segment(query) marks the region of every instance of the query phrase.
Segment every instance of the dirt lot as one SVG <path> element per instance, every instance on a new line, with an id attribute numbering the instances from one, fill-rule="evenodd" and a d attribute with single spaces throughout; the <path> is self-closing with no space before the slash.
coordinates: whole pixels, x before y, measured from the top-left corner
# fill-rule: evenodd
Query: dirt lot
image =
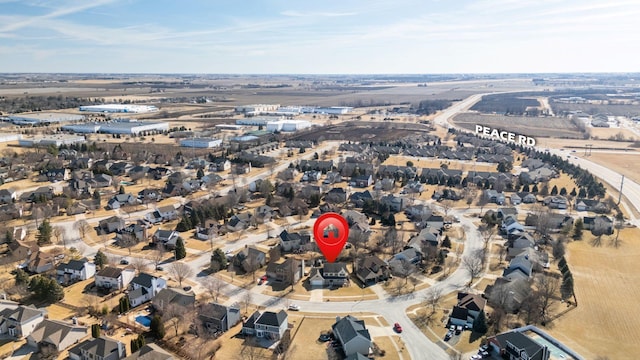
<path id="1" fill-rule="evenodd" d="M 430 131 L 425 126 L 417 124 L 386 122 L 346 122 L 339 124 L 325 127 L 303 132 L 292 137 L 292 139 L 299 140 L 341 140 L 364 141 L 381 141 L 394 140 L 413 135 L 422 130 L 426 133 Z"/>
<path id="2" fill-rule="evenodd" d="M 586 358 L 594 359 L 598 356 L 605 356 L 611 359 L 622 359 L 636 353 L 638 348 L 637 340 L 640 336 L 640 325 L 636 314 L 640 313 L 640 302 L 636 301 L 640 294 L 640 287 L 629 285 L 640 283 L 640 264 L 637 260 L 640 255 L 640 244 L 637 240 L 640 236 L 640 229 L 622 229 L 620 237 L 624 239 L 621 248 L 608 247 L 609 242 L 605 235 L 602 247 L 594 247 L 589 243 L 593 237 L 585 231 L 585 240 L 569 243 L 568 248 L 567 260 L 575 280 L 575 290 L 579 306 L 553 322 L 546 330 Z"/>
<path id="3" fill-rule="evenodd" d="M 640 173 L 637 168 L 637 164 L 640 159 L 640 152 L 616 153 L 606 153 L 592 152 L 588 159 L 601 165 L 605 166 L 610 169 L 624 175 L 632 180 L 636 182 L 640 182 Z"/>
<path id="4" fill-rule="evenodd" d="M 456 116 L 453 120 L 455 124 L 470 130 L 475 131 L 475 124 L 481 124 L 493 128 L 505 130 L 516 133 L 534 137 L 548 137 L 573 138 L 581 139 L 582 135 L 568 118 L 548 118 L 526 117 L 495 115 L 483 115 L 472 113 L 464 113 Z"/>

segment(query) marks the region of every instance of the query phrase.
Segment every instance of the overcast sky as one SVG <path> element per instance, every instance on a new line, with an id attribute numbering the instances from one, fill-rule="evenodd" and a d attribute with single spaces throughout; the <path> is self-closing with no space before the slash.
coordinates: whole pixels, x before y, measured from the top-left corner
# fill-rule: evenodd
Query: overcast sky
<path id="1" fill-rule="evenodd" d="M 0 0 L 0 72 L 235 73 L 483 73 L 522 72 L 640 72 L 640 47 L 640 0 L 488 0 L 468 1 L 444 0 L 143 0 Z"/>

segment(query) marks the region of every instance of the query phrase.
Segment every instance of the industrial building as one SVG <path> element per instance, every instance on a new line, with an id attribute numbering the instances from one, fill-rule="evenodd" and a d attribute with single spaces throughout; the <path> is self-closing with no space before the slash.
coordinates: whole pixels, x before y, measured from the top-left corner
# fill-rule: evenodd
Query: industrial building
<path id="1" fill-rule="evenodd" d="M 8 117 L 9 121 L 16 125 L 35 125 L 57 123 L 63 122 L 78 121 L 83 120 L 85 116 L 81 115 L 60 113 L 44 112 L 39 112 L 37 113 L 30 113 L 9 115 Z"/>
<path id="2" fill-rule="evenodd" d="M 218 139 L 210 138 L 191 138 L 185 139 L 180 140 L 180 146 L 184 147 L 201 148 L 211 148 L 218 147 L 222 144 L 222 140 Z"/>
<path id="3" fill-rule="evenodd" d="M 48 136 L 41 136 L 35 137 L 23 138 L 19 140 L 19 146 L 27 147 L 44 146 L 48 146 L 53 145 L 57 147 L 64 145 L 68 145 L 84 143 L 86 140 L 84 136 L 64 135 L 50 135 Z"/>
<path id="4" fill-rule="evenodd" d="M 249 105 L 235 106 L 235 112 L 254 115 L 259 115 L 265 113 L 276 111 L 280 106 L 279 104 L 253 104 Z"/>
<path id="5" fill-rule="evenodd" d="M 277 121 L 269 122 L 266 127 L 267 131 L 272 132 L 294 132 L 303 129 L 308 128 L 312 126 L 311 122 L 303 120 L 279 120 Z"/>
<path id="6" fill-rule="evenodd" d="M 322 114 L 337 115 L 342 115 L 347 114 L 353 110 L 353 108 L 351 107 L 342 107 L 334 106 L 332 107 L 319 107 L 315 108 L 313 112 L 316 113 Z"/>
<path id="7" fill-rule="evenodd" d="M 20 140 L 21 136 L 22 135 L 17 134 L 7 133 L 4 133 L 0 134 L 0 143 L 7 142 L 16 141 Z"/>
<path id="8" fill-rule="evenodd" d="M 235 131 L 244 129 L 244 126 L 240 125 L 228 124 L 219 124 L 214 126 L 217 127 L 215 128 L 222 130 L 226 130 Z"/>
<path id="9" fill-rule="evenodd" d="M 236 121 L 236 125 L 255 126 L 265 126 L 270 122 L 277 121 L 282 119 L 282 117 L 249 117 L 251 118 L 237 119 Z"/>
<path id="10" fill-rule="evenodd" d="M 102 105 L 96 105 L 80 106 L 79 109 L 81 111 L 101 113 L 146 113 L 158 111 L 157 106 L 147 105 L 118 104 L 104 104 Z"/>
<path id="11" fill-rule="evenodd" d="M 131 119 L 120 119 L 115 121 L 103 123 L 92 123 L 80 124 L 66 125 L 62 127 L 62 130 L 78 133 L 95 133 L 118 134 L 123 134 L 128 135 L 135 134 L 139 134 L 143 132 L 158 131 L 160 132 L 169 130 L 169 124 L 166 122 L 144 122 Z"/>

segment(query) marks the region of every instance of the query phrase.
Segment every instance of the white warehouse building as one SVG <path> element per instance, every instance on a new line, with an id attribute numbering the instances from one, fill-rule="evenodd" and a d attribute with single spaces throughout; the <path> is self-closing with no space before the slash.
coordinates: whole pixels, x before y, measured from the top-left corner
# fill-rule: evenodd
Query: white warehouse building
<path id="1" fill-rule="evenodd" d="M 8 116 L 9 121 L 17 125 L 28 125 L 47 124 L 64 122 L 75 121 L 79 121 L 84 119 L 84 115 L 70 114 L 61 113 L 45 112 L 40 112 L 38 113 L 16 114 Z"/>
<path id="2" fill-rule="evenodd" d="M 334 106 L 330 107 L 318 107 L 314 109 L 314 113 L 326 114 L 335 115 L 341 115 L 346 114 L 352 111 L 354 109 L 351 107 L 343 107 Z"/>
<path id="3" fill-rule="evenodd" d="M 19 146 L 25 147 L 44 146 L 54 145 L 54 146 L 58 147 L 62 145 L 69 145 L 82 143 L 86 142 L 85 136 L 63 135 L 51 135 L 49 136 L 43 136 L 37 137 L 23 138 L 19 140 Z"/>
<path id="4" fill-rule="evenodd" d="M 303 120 L 277 120 L 279 121 L 268 122 L 267 125 L 266 130 L 272 132 L 280 132 L 278 131 L 287 132 L 294 132 L 303 129 L 308 128 L 312 126 L 311 122 Z"/>
<path id="5" fill-rule="evenodd" d="M 128 135 L 151 131 L 165 131 L 169 130 L 169 124 L 165 122 L 140 122 L 136 120 L 125 119 L 121 119 L 112 122 L 102 123 L 92 123 L 68 125 L 63 126 L 62 130 L 78 133 L 94 133 L 119 134 L 123 134 Z"/>
<path id="6" fill-rule="evenodd" d="M 270 112 L 277 110 L 281 106 L 278 104 L 253 104 L 249 105 L 243 105 L 235 107 L 235 111 L 239 113 L 252 114 L 258 115 L 263 113 Z"/>
<path id="7" fill-rule="evenodd" d="M 180 140 L 180 146 L 184 147 L 201 148 L 211 148 L 218 147 L 222 144 L 222 140 L 218 139 L 210 138 L 191 138 L 185 139 Z"/>
<path id="8" fill-rule="evenodd" d="M 268 124 L 266 123 L 277 121 L 282 119 L 282 117 L 249 117 L 251 118 L 237 119 L 236 121 L 236 125 L 255 126 L 265 126 Z"/>
<path id="9" fill-rule="evenodd" d="M 147 105 L 118 104 L 104 104 L 102 105 L 96 105 L 80 106 L 78 110 L 83 111 L 101 113 L 145 113 L 158 111 L 157 106 Z"/>

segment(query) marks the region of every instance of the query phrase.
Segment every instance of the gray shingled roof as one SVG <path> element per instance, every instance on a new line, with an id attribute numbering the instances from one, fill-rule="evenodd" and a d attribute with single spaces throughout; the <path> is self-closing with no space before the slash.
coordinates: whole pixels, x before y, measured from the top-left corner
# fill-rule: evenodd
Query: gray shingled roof
<path id="1" fill-rule="evenodd" d="M 258 324 L 278 327 L 287 320 L 288 316 L 284 310 L 281 310 L 277 313 L 267 311 L 262 314 L 254 323 Z"/>
<path id="2" fill-rule="evenodd" d="M 332 325 L 332 329 L 335 334 L 339 334 L 339 338 L 345 343 L 349 342 L 351 340 L 356 337 L 360 336 L 370 341 L 371 340 L 371 336 L 365 326 L 364 321 L 358 319 L 350 315 L 348 315 L 341 319 Z"/>

